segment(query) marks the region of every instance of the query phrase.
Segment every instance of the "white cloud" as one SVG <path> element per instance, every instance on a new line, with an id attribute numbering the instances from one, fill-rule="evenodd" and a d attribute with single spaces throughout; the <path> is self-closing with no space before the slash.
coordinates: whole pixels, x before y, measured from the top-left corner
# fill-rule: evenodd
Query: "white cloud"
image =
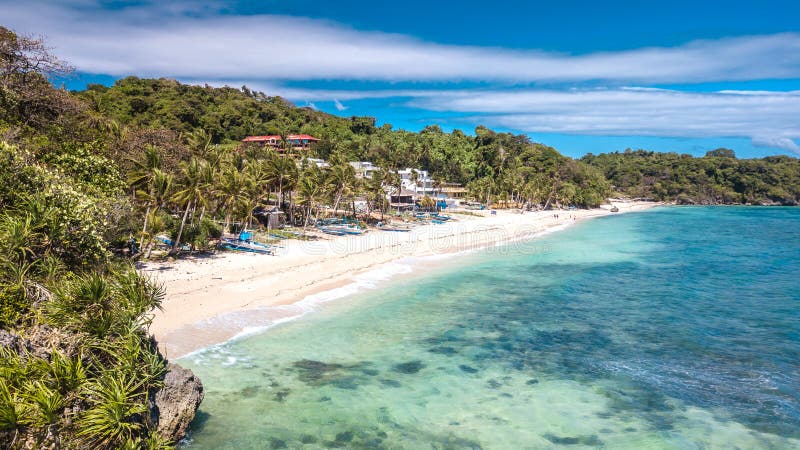
<path id="1" fill-rule="evenodd" d="M 338 99 L 334 99 L 334 105 L 338 112 L 339 111 L 344 111 L 348 109 L 348 107 L 344 106 Z"/>
<path id="2" fill-rule="evenodd" d="M 739 137 L 751 139 L 755 146 L 783 149 L 800 154 L 800 146 L 794 141 L 800 139 L 800 91 L 748 91 L 688 92 L 642 87 L 626 87 L 611 89 L 536 90 L 532 89 L 489 90 L 471 89 L 439 90 L 321 90 L 288 88 L 275 83 L 257 83 L 248 85 L 254 89 L 298 101 L 336 101 L 339 97 L 351 100 L 368 99 L 405 99 L 405 106 L 429 111 L 462 113 L 462 119 L 471 123 L 503 127 L 529 133 L 556 133 L 605 136 L 647 136 L 689 138 Z M 241 86 L 242 82 L 228 82 L 215 85 Z"/>
<path id="3" fill-rule="evenodd" d="M 407 105 L 427 110 L 459 112 L 472 121 L 527 132 L 596 135 L 687 137 L 747 137 L 756 145 L 800 152 L 800 92 L 729 91 L 706 93 L 681 92 L 643 87 L 563 90 L 518 88 L 464 89 L 460 81 L 478 81 L 490 86 L 538 83 L 561 85 L 588 83 L 618 85 L 800 78 L 800 33 L 789 33 L 695 41 L 671 48 L 649 48 L 575 55 L 539 51 L 436 44 L 402 35 L 354 30 L 328 21 L 283 16 L 219 14 L 225 3 L 149 2 L 130 5 L 115 11 L 104 10 L 96 0 L 81 0 L 12 2 L 0 0 L 3 24 L 19 31 L 44 34 L 57 53 L 84 72 L 115 75 L 168 76 L 191 82 L 250 87 L 310 105 L 315 101 L 331 101 L 339 112 L 348 109 L 340 102 L 358 99 L 404 97 Z M 380 90 L 322 90 L 288 87 L 284 83 L 297 80 L 349 80 L 430 82 L 439 89 L 393 89 L 390 83 Z"/>
<path id="4" fill-rule="evenodd" d="M 641 83 L 688 82 L 800 77 L 800 34 L 792 33 L 697 41 L 670 48 L 645 48 L 625 51 L 570 55 L 538 51 L 435 44 L 402 35 L 354 30 L 328 21 L 273 15 L 255 15 L 213 14 L 221 5 L 207 2 L 198 7 L 185 2 L 149 3 L 116 11 L 104 10 L 88 0 L 58 3 L 31 0 L 3 6 L 3 22 L 17 30 L 45 34 L 61 55 L 83 71 L 116 75 L 166 76 L 201 79 L 242 79 L 283 80 L 335 79 L 398 81 L 448 81 L 469 80 L 515 82 L 541 82 L 624 81 Z"/>
<path id="5" fill-rule="evenodd" d="M 791 151 L 800 155 L 800 145 L 791 139 L 778 137 L 757 137 L 752 139 L 753 144 L 760 147 L 764 147 L 779 148 Z"/>
<path id="6" fill-rule="evenodd" d="M 794 140 L 800 139 L 800 92 L 726 91 L 705 93 L 685 92 L 658 89 L 622 88 L 556 91 L 541 90 L 481 91 L 446 93 L 439 92 L 417 97 L 408 104 L 419 108 L 440 111 L 452 111 L 475 115 L 477 120 L 496 126 L 501 126 L 528 132 L 539 132 L 613 136 L 712 137 L 749 137 L 755 145 L 783 149 L 800 153 L 800 148 Z"/>

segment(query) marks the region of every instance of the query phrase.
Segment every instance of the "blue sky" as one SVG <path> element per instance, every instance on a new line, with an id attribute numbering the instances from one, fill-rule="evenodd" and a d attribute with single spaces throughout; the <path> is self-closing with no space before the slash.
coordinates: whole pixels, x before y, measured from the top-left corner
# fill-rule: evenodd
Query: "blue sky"
<path id="1" fill-rule="evenodd" d="M 176 78 L 185 82 L 248 87 L 339 115 L 369 115 L 398 128 L 417 130 L 430 123 L 470 133 L 478 123 L 499 130 L 523 133 L 573 156 L 633 148 L 701 154 L 721 146 L 733 148 L 742 157 L 800 153 L 800 7 L 797 2 L 764 0 L 755 2 L 682 1 L 662 2 L 605 1 L 515 2 L 505 0 L 440 2 L 414 0 L 394 2 L 343 0 L 328 3 L 303 0 L 164 2 L 149 1 L 29 0 L 25 2 L 0 0 L 0 23 L 21 32 L 45 35 L 55 52 L 76 66 L 78 75 L 65 83 L 76 90 L 93 81 L 108 84 L 127 75 Z"/>

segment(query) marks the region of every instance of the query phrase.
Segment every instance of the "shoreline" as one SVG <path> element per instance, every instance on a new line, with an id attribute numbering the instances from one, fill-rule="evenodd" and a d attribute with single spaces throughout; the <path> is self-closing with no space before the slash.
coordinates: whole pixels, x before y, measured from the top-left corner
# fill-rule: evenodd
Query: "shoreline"
<path id="1" fill-rule="evenodd" d="M 412 272 L 427 257 L 454 257 L 459 253 L 529 241 L 590 218 L 645 210 L 664 204 L 657 202 L 611 202 L 620 209 L 618 213 L 609 212 L 611 205 L 588 210 L 520 212 L 500 209 L 496 215 L 474 216 L 453 215 L 458 220 L 439 225 L 420 226 L 407 233 L 372 231 L 362 236 L 343 236 L 314 241 L 283 241 L 275 256 L 240 253 L 226 253 L 165 263 L 147 262 L 140 271 L 165 287 L 166 295 L 161 311 L 155 311 L 150 333 L 154 335 L 163 354 L 168 358 L 179 358 L 245 335 L 257 333 L 283 322 L 296 319 L 316 309 L 317 305 L 354 294 L 377 284 Z"/>

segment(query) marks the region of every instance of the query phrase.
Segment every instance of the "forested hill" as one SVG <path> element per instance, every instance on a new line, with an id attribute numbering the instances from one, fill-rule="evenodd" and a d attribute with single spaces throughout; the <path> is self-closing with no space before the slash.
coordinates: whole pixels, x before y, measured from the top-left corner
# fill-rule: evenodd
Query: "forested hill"
<path id="1" fill-rule="evenodd" d="M 577 161 L 561 156 L 555 149 L 531 142 L 527 136 L 494 132 L 482 126 L 475 129 L 473 137 L 457 130 L 446 134 L 437 126 L 430 126 L 417 133 L 393 129 L 389 124 L 377 128 L 372 117 L 341 117 L 304 107 L 296 107 L 284 99 L 241 88 L 184 85 L 174 80 L 127 77 L 110 86 L 93 85 L 77 94 L 100 114 L 128 127 L 167 131 L 186 136 L 203 129 L 209 134 L 212 143 L 237 145 L 247 135 L 306 133 L 323 139 L 315 148 L 315 155 L 326 159 L 335 153 L 347 160 L 370 160 L 386 168 L 415 167 L 430 171 L 440 180 L 467 184 L 478 199 L 486 199 L 492 192 L 496 198 L 522 197 L 533 203 L 545 203 L 551 192 L 564 204 L 595 205 L 606 195 L 622 195 L 689 204 L 773 204 L 796 205 L 800 199 L 800 160 L 787 156 L 740 160 L 729 149 L 717 149 L 704 157 L 639 150 L 597 155 L 589 154 Z M 161 144 L 179 153 L 179 146 L 162 140 Z M 547 179 L 560 180 L 554 192 Z"/>
<path id="2" fill-rule="evenodd" d="M 367 118 L 342 118 L 306 107 L 300 108 L 281 98 L 243 88 L 200 86 L 183 84 L 171 79 L 142 79 L 132 76 L 117 81 L 112 87 L 94 84 L 78 94 L 96 109 L 114 120 L 131 126 L 166 129 L 186 134 L 202 128 L 210 135 L 214 144 L 237 141 L 248 135 L 306 133 L 330 138 L 348 136 L 354 132 L 370 132 L 375 119 Z"/>
<path id="3" fill-rule="evenodd" d="M 314 148 L 313 154 L 324 159 L 335 158 L 348 161 L 369 160 L 386 169 L 410 167 L 430 171 L 438 181 L 464 183 L 479 200 L 519 198 L 531 204 L 568 204 L 586 207 L 599 205 L 610 191 L 598 170 L 558 153 L 555 149 L 531 142 L 527 136 L 495 132 L 479 125 L 472 137 L 458 130 L 446 134 L 437 126 L 429 126 L 417 133 L 393 129 L 391 125 L 375 126 L 375 119 L 368 117 L 344 118 L 306 108 L 299 108 L 278 97 L 272 97 L 247 89 L 219 88 L 184 85 L 173 80 L 128 78 L 117 81 L 113 87 L 94 85 L 76 95 L 85 100 L 99 115 L 110 118 L 123 127 L 170 130 L 186 137 L 199 132 L 208 133 L 212 144 L 236 145 L 247 135 L 308 133 L 322 139 Z M 176 151 L 181 151 L 171 143 L 146 141 L 163 147 L 167 144 Z"/>
<path id="4" fill-rule="evenodd" d="M 642 150 L 618 152 L 598 155 L 588 154 L 580 160 L 600 169 L 611 183 L 615 191 L 624 195 L 676 202 L 680 204 L 745 204 L 768 205 L 797 205 L 800 200 L 800 159 L 784 156 L 774 156 L 757 159 L 736 159 L 733 151 L 729 149 L 717 149 L 700 158 L 678 153 L 660 153 Z"/>

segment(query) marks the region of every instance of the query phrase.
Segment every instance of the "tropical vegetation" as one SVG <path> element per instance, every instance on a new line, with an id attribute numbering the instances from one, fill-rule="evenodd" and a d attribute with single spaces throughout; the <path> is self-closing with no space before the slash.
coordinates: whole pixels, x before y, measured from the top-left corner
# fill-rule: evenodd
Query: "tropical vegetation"
<path id="1" fill-rule="evenodd" d="M 128 262 L 114 257 L 109 250 L 132 210 L 124 177 L 107 150 L 113 135 L 101 126 L 105 123 L 71 94 L 52 88 L 45 75 L 63 72 L 67 67 L 49 53 L 41 41 L 0 29 L 0 448 L 167 448 L 171 443 L 157 433 L 147 407 L 152 394 L 160 387 L 167 365 L 146 331 L 153 309 L 158 307 L 163 297 L 162 289 L 138 273 Z"/>
<path id="2" fill-rule="evenodd" d="M 124 78 L 112 86 L 92 85 L 78 93 L 54 88 L 50 82 L 71 69 L 51 53 L 42 41 L 0 27 L 0 374 L 0 446 L 12 448 L 161 448 L 172 444 L 156 433 L 147 407 L 163 376 L 166 365 L 147 333 L 150 315 L 163 299 L 163 290 L 133 269 L 132 260 L 149 257 L 159 237 L 172 244 L 169 254 L 210 247 L 224 233 L 259 226 L 258 212 L 277 210 L 294 226 L 308 227 L 326 211 L 357 216 L 356 199 L 365 200 L 368 213 L 390 211 L 385 189 L 399 186 L 398 169 L 408 167 L 429 171 L 437 182 L 463 184 L 473 199 L 497 207 L 553 208 L 598 206 L 612 195 L 689 203 L 797 204 L 800 199 L 800 160 L 786 156 L 739 160 L 730 149 L 718 149 L 703 157 L 636 150 L 572 159 L 525 136 L 477 127 L 473 135 L 429 126 L 418 132 L 399 130 L 368 117 L 339 117 L 308 108 L 298 108 L 283 99 L 242 88 L 193 86 L 166 79 Z M 308 133 L 321 139 L 304 156 L 326 159 L 329 165 L 323 168 L 306 158 L 291 158 L 269 147 L 241 144 L 246 135 Z M 371 179 L 358 179 L 349 161 L 371 161 L 382 168 Z"/>
<path id="3" fill-rule="evenodd" d="M 587 154 L 581 161 L 600 170 L 620 195 L 686 204 L 744 204 L 767 205 L 797 205 L 800 200 L 800 159 L 784 156 L 772 156 L 759 159 L 737 159 L 732 149 L 720 148 L 707 153 L 705 157 L 694 157 L 690 155 L 673 153 L 659 153 L 641 150 L 619 152 L 597 155 Z"/>

